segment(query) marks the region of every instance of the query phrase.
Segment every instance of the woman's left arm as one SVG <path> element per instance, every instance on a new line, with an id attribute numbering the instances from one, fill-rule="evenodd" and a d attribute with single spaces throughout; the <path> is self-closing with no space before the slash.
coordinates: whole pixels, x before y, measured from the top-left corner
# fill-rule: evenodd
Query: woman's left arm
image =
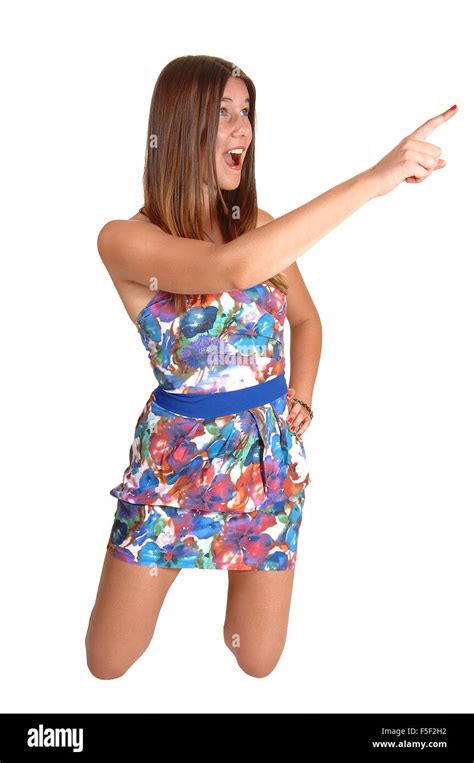
<path id="1" fill-rule="evenodd" d="M 291 337 L 290 350 L 290 374 L 287 397 L 289 411 L 287 419 L 291 432 L 300 438 L 310 425 L 311 421 L 310 415 L 306 408 L 298 402 L 293 402 L 294 397 L 312 407 L 313 392 L 318 371 L 322 347 L 322 326 L 319 314 L 307 289 L 297 264 L 293 263 L 289 268 L 283 271 L 288 281 L 287 308 L 287 316 L 290 326 Z"/>

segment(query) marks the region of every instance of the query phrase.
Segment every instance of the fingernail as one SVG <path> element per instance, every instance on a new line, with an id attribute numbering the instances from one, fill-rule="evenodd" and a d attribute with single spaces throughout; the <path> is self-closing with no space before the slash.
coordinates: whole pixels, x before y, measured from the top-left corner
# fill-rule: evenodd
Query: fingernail
<path id="1" fill-rule="evenodd" d="M 451 111 L 457 108 L 457 105 L 454 105 L 448 110 Z"/>
<path id="2" fill-rule="evenodd" d="M 293 426 L 291 427 L 290 428 L 292 432 L 295 428 L 295 426 Z"/>
<path id="3" fill-rule="evenodd" d="M 288 422 L 291 423 L 293 419 L 292 418 L 288 418 Z"/>

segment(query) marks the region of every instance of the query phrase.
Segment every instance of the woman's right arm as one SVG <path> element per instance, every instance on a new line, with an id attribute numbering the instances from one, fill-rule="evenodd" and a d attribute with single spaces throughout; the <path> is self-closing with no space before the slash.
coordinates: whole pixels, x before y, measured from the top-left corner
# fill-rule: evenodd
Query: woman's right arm
<path id="1" fill-rule="evenodd" d="M 421 182 L 434 171 L 445 166 L 445 161 L 440 159 L 441 149 L 423 140 L 438 126 L 457 112 L 448 110 L 424 123 L 402 141 L 378 163 L 369 169 L 338 185 L 292 211 L 242 235 L 228 243 L 220 244 L 173 236 L 148 223 L 128 220 L 115 220 L 108 223 L 100 230 L 97 243 L 100 255 L 113 278 L 148 285 L 155 279 L 155 287 L 171 292 L 188 294 L 215 293 L 253 286 L 287 268 L 326 234 L 372 198 L 386 194 L 402 182 Z"/>
<path id="2" fill-rule="evenodd" d="M 99 234 L 97 244 L 101 258 L 114 279 L 149 285 L 153 282 L 155 287 L 169 292 L 190 294 L 214 293 L 252 286 L 265 280 L 288 267 L 317 241 L 370 198 L 372 185 L 369 178 L 363 173 L 330 190 L 300 207 L 259 227 L 245 233 L 228 243 L 220 244 L 170 235 L 150 223 L 130 220 L 113 220 L 105 224 Z"/>

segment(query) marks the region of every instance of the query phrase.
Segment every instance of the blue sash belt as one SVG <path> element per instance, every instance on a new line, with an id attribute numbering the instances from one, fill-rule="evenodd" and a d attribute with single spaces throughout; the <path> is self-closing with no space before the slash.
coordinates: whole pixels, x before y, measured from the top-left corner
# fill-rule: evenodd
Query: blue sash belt
<path id="1" fill-rule="evenodd" d="M 175 393 L 166 391 L 159 387 L 153 391 L 154 400 L 159 405 L 173 412 L 186 416 L 202 418 L 210 418 L 243 411 L 270 402 L 285 394 L 288 389 L 284 372 L 268 381 L 237 390 L 212 393 Z"/>

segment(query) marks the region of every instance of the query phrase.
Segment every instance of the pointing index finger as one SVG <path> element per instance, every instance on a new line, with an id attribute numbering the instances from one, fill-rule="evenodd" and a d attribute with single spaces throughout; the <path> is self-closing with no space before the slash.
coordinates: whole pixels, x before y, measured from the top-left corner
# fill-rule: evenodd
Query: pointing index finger
<path id="1" fill-rule="evenodd" d="M 410 137 L 419 140 L 424 140 L 439 126 L 451 118 L 457 111 L 457 106 L 455 106 L 428 120 L 420 126 L 407 137 Z"/>

